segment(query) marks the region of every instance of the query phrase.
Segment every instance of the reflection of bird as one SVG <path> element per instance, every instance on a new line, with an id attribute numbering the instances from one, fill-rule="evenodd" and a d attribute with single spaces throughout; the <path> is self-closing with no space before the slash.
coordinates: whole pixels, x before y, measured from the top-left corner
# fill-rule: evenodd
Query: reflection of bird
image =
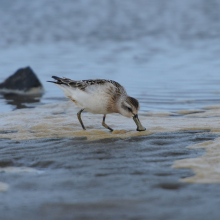
<path id="1" fill-rule="evenodd" d="M 77 113 L 78 119 L 81 124 L 83 129 L 85 130 L 85 127 L 81 119 L 81 114 L 83 110 L 93 113 L 100 114 L 104 114 L 102 125 L 107 128 L 111 131 L 114 130 L 105 124 L 105 120 L 106 114 L 114 113 L 118 113 L 126 117 L 132 117 L 137 125 L 137 130 L 142 131 L 147 130 L 141 124 L 138 118 L 139 102 L 134 98 L 128 96 L 123 86 L 116 82 L 111 80 L 98 79 L 92 80 L 84 80 L 76 81 L 66 78 L 60 78 L 55 76 L 51 76 L 57 81 L 47 81 L 54 83 L 63 90 L 64 94 L 74 102 L 74 103 L 82 109 Z"/>

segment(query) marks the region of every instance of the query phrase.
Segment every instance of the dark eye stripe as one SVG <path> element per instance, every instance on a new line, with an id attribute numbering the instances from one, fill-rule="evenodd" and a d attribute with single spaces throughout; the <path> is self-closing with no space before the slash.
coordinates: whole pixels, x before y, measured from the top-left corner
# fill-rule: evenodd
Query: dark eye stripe
<path id="1" fill-rule="evenodd" d="M 136 99 L 131 97 L 127 97 L 128 104 L 129 103 L 133 105 L 131 106 L 134 106 L 138 111 L 139 107 L 139 103 L 137 99 L 136 101 Z"/>
<path id="2" fill-rule="evenodd" d="M 132 112 L 132 109 L 129 107 L 127 107 L 128 111 Z"/>
<path id="3" fill-rule="evenodd" d="M 126 110 L 130 112 L 132 112 L 132 109 L 129 107 L 123 104 L 122 103 L 121 107 Z"/>

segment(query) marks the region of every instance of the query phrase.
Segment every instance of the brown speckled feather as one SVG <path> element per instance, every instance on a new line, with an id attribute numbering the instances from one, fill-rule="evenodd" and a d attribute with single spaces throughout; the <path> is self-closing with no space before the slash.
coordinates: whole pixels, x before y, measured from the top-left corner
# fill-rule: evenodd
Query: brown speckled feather
<path id="1" fill-rule="evenodd" d="M 51 77 L 58 81 L 53 83 L 64 84 L 65 84 L 69 86 L 70 87 L 74 87 L 79 89 L 83 91 L 85 91 L 86 87 L 93 85 L 103 85 L 107 83 L 110 83 L 120 90 L 121 90 L 121 93 L 123 89 L 125 92 L 125 90 L 123 86 L 122 86 L 118 83 L 112 80 L 99 79 L 95 79 L 83 80 L 76 81 L 66 78 L 65 77 L 61 78 L 54 76 Z"/>
<path id="2" fill-rule="evenodd" d="M 105 123 L 106 114 L 118 113 L 126 117 L 133 118 L 137 126 L 137 131 L 142 131 L 147 130 L 141 124 L 138 118 L 139 104 L 138 100 L 127 95 L 127 94 L 123 86 L 116 82 L 112 80 L 98 79 L 94 79 L 75 81 L 64 77 L 62 78 L 54 76 L 52 77 L 57 81 L 48 81 L 55 84 L 63 90 L 64 94 L 72 100 L 75 104 L 81 108 L 81 109 L 77 114 L 78 119 L 83 129 L 85 129 L 84 125 L 81 118 L 81 114 L 83 110 L 96 114 L 103 114 L 103 120 L 102 125 L 111 131 L 114 130 L 107 125 Z"/>
<path id="3" fill-rule="evenodd" d="M 53 78 L 58 81 L 54 82 L 54 83 L 59 84 L 63 84 L 70 87 L 79 89 L 86 92 L 86 88 L 90 86 L 100 85 L 104 85 L 106 84 L 106 87 L 103 87 L 103 88 L 108 96 L 109 100 L 108 101 L 108 105 L 106 106 L 107 110 L 109 113 L 114 112 L 118 112 L 118 109 L 116 109 L 116 105 L 115 104 L 119 99 L 122 96 L 127 96 L 127 94 L 123 86 L 122 86 L 118 83 L 112 80 L 100 79 L 95 79 L 83 80 L 75 81 L 64 77 L 62 78 L 54 76 L 51 78 Z M 108 83 L 109 86 L 107 86 Z"/>
<path id="4" fill-rule="evenodd" d="M 123 87 L 120 84 L 112 80 L 96 79 L 91 79 L 89 80 L 74 81 L 68 82 L 69 86 L 73 87 L 77 87 L 79 89 L 83 91 L 85 91 L 86 87 L 93 85 L 103 85 L 107 83 L 111 83 L 112 84 L 117 88 Z"/>

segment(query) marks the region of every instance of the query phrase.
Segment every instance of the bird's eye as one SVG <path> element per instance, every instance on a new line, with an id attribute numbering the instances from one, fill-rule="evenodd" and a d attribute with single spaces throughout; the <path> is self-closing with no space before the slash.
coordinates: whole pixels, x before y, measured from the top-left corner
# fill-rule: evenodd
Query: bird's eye
<path id="1" fill-rule="evenodd" d="M 132 112 L 132 109 L 129 107 L 127 107 L 128 111 L 131 112 Z"/>

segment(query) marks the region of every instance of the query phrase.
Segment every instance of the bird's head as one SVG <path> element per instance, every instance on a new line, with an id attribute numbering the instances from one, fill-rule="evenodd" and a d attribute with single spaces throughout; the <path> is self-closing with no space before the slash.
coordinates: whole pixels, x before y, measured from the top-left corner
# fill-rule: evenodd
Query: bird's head
<path id="1" fill-rule="evenodd" d="M 119 111 L 120 114 L 126 117 L 132 118 L 130 117 L 132 117 L 135 122 L 137 126 L 137 131 L 142 131 L 147 130 L 141 124 L 138 118 L 138 112 L 140 107 L 139 104 L 138 100 L 132 97 L 127 96 L 124 100 L 122 100 L 120 104 L 121 104 Z"/>
<path id="2" fill-rule="evenodd" d="M 139 108 L 139 104 L 138 100 L 132 97 L 127 96 L 124 100 L 121 101 L 120 115 L 121 113 L 123 116 L 131 118 L 132 117 L 137 114 L 138 114 Z"/>

